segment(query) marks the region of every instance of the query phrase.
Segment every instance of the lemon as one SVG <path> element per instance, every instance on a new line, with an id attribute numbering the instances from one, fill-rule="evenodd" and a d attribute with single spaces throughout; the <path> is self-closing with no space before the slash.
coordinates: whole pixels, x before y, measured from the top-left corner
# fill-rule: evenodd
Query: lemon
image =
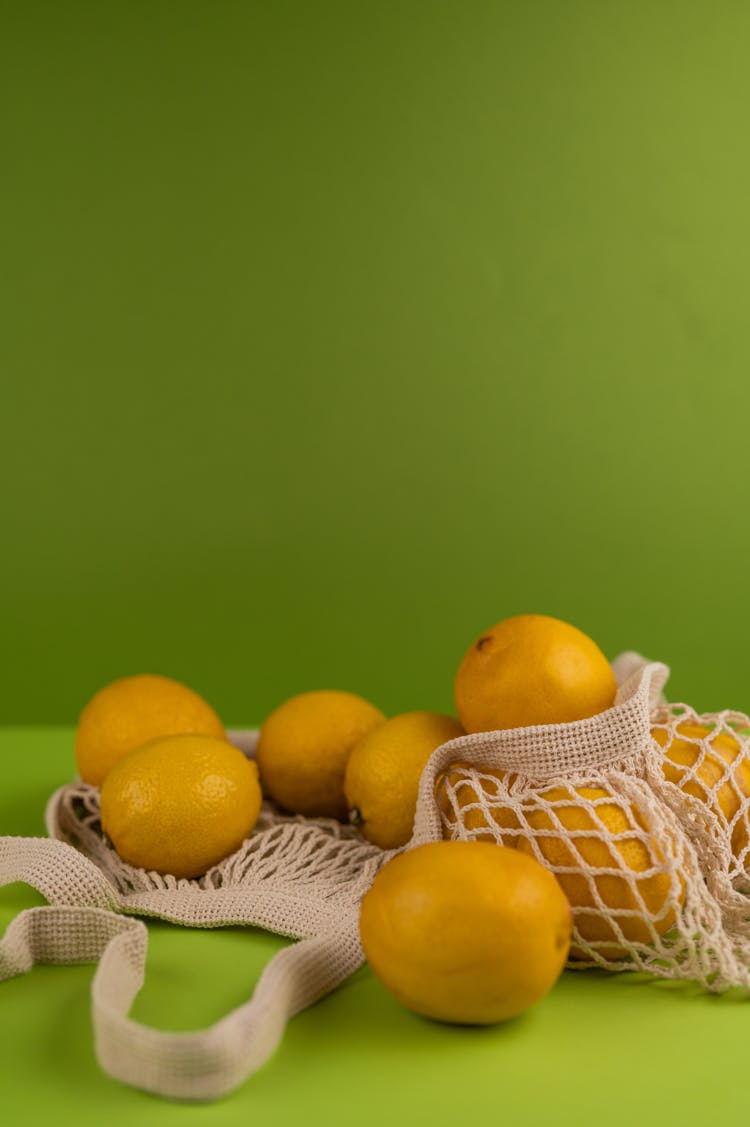
<path id="1" fill-rule="evenodd" d="M 468 763 L 457 762 L 441 773 L 436 781 L 435 795 L 444 821 L 444 837 L 450 839 L 467 834 L 471 840 L 484 841 L 497 841 L 501 844 L 514 847 L 517 840 L 513 834 L 503 835 L 503 831 L 521 829 L 521 822 L 511 807 L 503 804 L 502 797 L 518 776 L 499 769 L 485 767 L 477 768 Z"/>
<path id="2" fill-rule="evenodd" d="M 543 866 L 514 850 L 479 842 L 439 842 L 422 845 L 395 857 L 382 868 L 361 903 L 360 934 L 365 955 L 376 976 L 399 1002 L 420 1014 L 437 1020 L 470 1024 L 490 1024 L 516 1016 L 538 1001 L 551 989 L 565 965 L 571 934 L 571 915 L 568 903 L 555 879 Z"/>
<path id="3" fill-rule="evenodd" d="M 120 858 L 134 866 L 178 877 L 196 877 L 237 849 L 256 823 L 261 805 L 261 794 L 256 765 L 225 740 L 195 735 L 165 737 L 145 744 L 125 756 L 109 771 L 101 790 L 101 823 Z"/>
<path id="4" fill-rule="evenodd" d="M 361 697 L 345 691 L 319 690 L 300 694 L 289 699 L 268 716 L 261 728 L 257 751 L 257 760 L 264 790 L 280 807 L 301 815 L 346 818 L 347 805 L 344 793 L 344 776 L 347 762 L 355 745 L 373 729 L 385 722 L 385 716 L 379 709 Z"/>
<path id="5" fill-rule="evenodd" d="M 583 940 L 593 945 L 603 957 L 614 960 L 628 955 L 627 943 L 651 944 L 654 934 L 663 936 L 675 923 L 675 904 L 684 900 L 684 884 L 672 873 L 659 844 L 650 834 L 638 808 L 603 787 L 550 786 L 523 805 L 528 832 L 515 840 L 518 851 L 537 857 L 552 868 L 571 905 L 576 929 Z M 571 949 L 571 958 L 590 958 L 575 942 Z M 606 915 L 609 911 L 617 922 L 625 942 L 621 941 Z M 608 834 L 618 835 L 611 843 L 606 840 Z"/>
<path id="6" fill-rule="evenodd" d="M 75 752 L 79 774 L 84 781 L 99 787 L 109 771 L 124 755 L 150 740 L 163 736 L 193 733 L 225 739 L 225 732 L 220 719 L 208 703 L 189 687 L 170 678 L 158 675 L 138 675 L 119 679 L 99 690 L 86 705 L 80 716 L 75 737 Z"/>
<path id="7" fill-rule="evenodd" d="M 397 716 L 376 728 L 356 745 L 349 759 L 346 770 L 344 788 L 351 821 L 360 826 L 365 838 L 384 849 L 397 848 L 406 844 L 411 837 L 416 806 L 420 775 L 432 752 L 443 743 L 465 734 L 462 727 L 455 718 L 431 711 L 417 711 Z"/>
<path id="8" fill-rule="evenodd" d="M 458 715 L 467 733 L 578 720 L 608 709 L 614 703 L 616 684 L 611 665 L 593 640 L 572 625 L 544 615 L 520 615 L 500 622 L 482 635 L 467 651 L 458 670 L 455 682 L 455 698 Z"/>
<path id="9" fill-rule="evenodd" d="M 730 840 L 733 853 L 738 858 L 748 845 L 748 824 L 746 814 L 735 819 L 744 801 L 750 794 L 750 763 L 737 739 L 725 732 L 712 735 L 712 728 L 686 721 L 677 725 L 676 735 L 668 745 L 669 733 L 663 728 L 652 729 L 652 735 L 664 750 L 662 769 L 666 779 L 674 783 L 685 793 L 699 799 L 708 806 L 727 830 L 732 825 Z"/>

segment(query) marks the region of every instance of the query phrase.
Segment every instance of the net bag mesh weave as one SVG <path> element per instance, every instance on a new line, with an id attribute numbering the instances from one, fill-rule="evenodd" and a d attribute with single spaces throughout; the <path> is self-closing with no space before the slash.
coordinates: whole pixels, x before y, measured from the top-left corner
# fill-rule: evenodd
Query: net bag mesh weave
<path id="1" fill-rule="evenodd" d="M 78 781 L 55 792 L 47 807 L 47 822 L 50 835 L 74 846 L 97 866 L 114 889 L 120 906 L 125 910 L 205 927 L 252 923 L 288 937 L 301 938 L 315 934 L 324 926 L 336 926 L 343 916 L 357 910 L 359 902 L 385 857 L 384 851 L 364 841 L 355 829 L 332 819 L 312 819 L 281 814 L 270 804 L 265 802 L 251 836 L 234 852 L 197 879 L 179 878 L 133 867 L 120 859 L 100 828 L 99 789 Z"/>

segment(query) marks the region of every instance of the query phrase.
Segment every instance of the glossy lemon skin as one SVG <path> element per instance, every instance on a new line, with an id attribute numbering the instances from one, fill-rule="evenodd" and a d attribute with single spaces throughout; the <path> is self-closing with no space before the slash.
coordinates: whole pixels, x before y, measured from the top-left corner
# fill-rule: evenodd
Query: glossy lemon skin
<path id="1" fill-rule="evenodd" d="M 558 619 L 542 615 L 519 615 L 502 621 L 487 631 L 469 647 L 457 672 L 454 689 L 458 716 L 467 733 L 575 721 L 604 711 L 613 705 L 617 687 L 611 666 L 595 642 L 575 627 Z"/>
<path id="2" fill-rule="evenodd" d="M 269 715 L 261 727 L 257 752 L 261 780 L 265 793 L 283 809 L 309 817 L 347 818 L 348 809 L 344 791 L 344 776 L 349 757 L 358 742 L 386 719 L 381 710 L 357 694 L 336 690 L 318 690 L 299 694 L 287 700 Z"/>
<path id="3" fill-rule="evenodd" d="M 571 912 L 567 901 L 552 875 L 535 861 L 512 850 L 485 842 L 441 842 L 422 845 L 397 856 L 383 867 L 361 904 L 360 933 L 366 958 L 379 979 L 398 1001 L 415 1012 L 437 1020 L 465 1024 L 491 1024 L 516 1016 L 541 999 L 551 989 L 565 965 L 571 934 Z"/>
<path id="4" fill-rule="evenodd" d="M 384 849 L 400 848 L 411 839 L 421 774 L 431 755 L 440 745 L 465 734 L 461 724 L 453 717 L 430 711 L 416 711 L 396 716 L 376 728 L 356 745 L 347 763 L 344 787 L 350 819 L 360 827 L 365 838 Z"/>
<path id="5" fill-rule="evenodd" d="M 181 878 L 197 877 L 237 849 L 250 834 L 260 813 L 261 797 L 257 766 L 228 742 L 207 737 L 185 735 L 163 738 L 144 745 L 120 760 L 107 776 L 101 790 L 101 823 L 119 856 L 133 866 Z"/>
<path id="6" fill-rule="evenodd" d="M 211 705 L 192 689 L 178 681 L 159 675 L 144 674 L 119 679 L 98 690 L 80 714 L 75 737 L 75 753 L 79 773 L 84 782 L 100 787 L 109 771 L 122 757 L 143 744 L 159 737 L 182 734 L 198 734 L 225 739 L 223 724 Z"/>

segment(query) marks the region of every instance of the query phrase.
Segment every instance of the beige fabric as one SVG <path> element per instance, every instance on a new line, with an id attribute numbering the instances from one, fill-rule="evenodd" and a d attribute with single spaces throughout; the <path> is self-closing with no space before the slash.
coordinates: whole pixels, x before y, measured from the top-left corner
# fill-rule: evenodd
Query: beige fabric
<path id="1" fill-rule="evenodd" d="M 118 1080 L 172 1098 L 204 1100 L 226 1095 L 260 1066 L 278 1044 L 288 1018 L 332 989 L 363 962 L 357 927 L 360 899 L 390 854 L 364 842 L 354 830 L 331 821 L 284 817 L 265 806 L 255 832 L 240 850 L 198 880 L 177 880 L 125 866 L 100 835 L 97 790 L 77 782 L 54 793 L 47 808 L 48 839 L 0 838 L 0 884 L 23 880 L 43 892 L 50 905 L 21 912 L 0 941 L 0 980 L 26 971 L 37 962 L 100 962 L 91 989 L 96 1053 L 103 1068 Z M 559 811 L 543 794 L 553 783 L 610 787 L 628 824 L 624 835 L 615 834 L 609 845 L 651 850 L 652 869 L 624 874 L 616 852 L 609 876 L 626 882 L 639 910 L 612 911 L 601 891 L 601 873 L 582 873 L 592 884 L 596 917 L 609 922 L 616 940 L 626 945 L 628 958 L 607 958 L 601 945 L 576 935 L 587 962 L 621 969 L 638 967 L 663 977 L 695 977 L 710 989 L 749 984 L 750 946 L 742 860 L 731 853 L 730 840 L 749 803 L 742 799 L 737 816 L 726 822 L 663 778 L 663 754 L 651 738 L 650 725 L 658 722 L 673 737 L 679 714 L 662 697 L 667 668 L 627 653 L 613 664 L 620 688 L 614 709 L 579 723 L 470 735 L 437 749 L 422 777 L 412 846 L 444 836 L 503 838 L 496 818 L 515 813 L 537 855 L 547 863 L 544 832 L 531 832 L 535 819 L 559 817 L 553 837 L 560 838 Z M 143 980 L 148 931 L 134 914 L 203 927 L 250 923 L 298 939 L 270 961 L 249 1001 L 206 1030 L 190 1033 L 163 1032 L 134 1021 L 127 1014 Z M 626 932 L 640 911 L 648 922 L 650 942 L 629 943 Z M 721 713 L 715 720 L 740 740 L 733 725 L 750 723 L 738 713 Z M 248 755 L 254 752 L 255 732 L 231 734 Z M 596 819 L 601 800 L 583 801 L 584 816 Z M 650 876 L 660 880 L 658 904 L 643 883 Z M 466 787 L 474 787 L 476 802 L 461 800 Z M 499 782 L 499 770 L 516 778 Z M 445 774 L 456 761 L 466 765 Z"/>

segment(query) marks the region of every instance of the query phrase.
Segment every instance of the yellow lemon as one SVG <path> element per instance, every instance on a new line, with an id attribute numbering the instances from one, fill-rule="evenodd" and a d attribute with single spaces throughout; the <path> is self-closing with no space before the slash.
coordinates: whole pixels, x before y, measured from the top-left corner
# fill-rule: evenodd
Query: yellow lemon
<path id="1" fill-rule="evenodd" d="M 566 961 L 571 933 L 571 914 L 567 900 L 550 872 L 527 856 L 486 842 L 440 842 L 423 845 L 396 856 L 383 867 L 361 903 L 360 932 L 364 953 L 375 975 L 398 1001 L 415 1012 L 437 1020 L 469 1024 L 489 1024 L 517 1016 L 543 997 L 553 987 Z"/>
<path id="2" fill-rule="evenodd" d="M 677 736 L 667 745 L 669 734 L 665 728 L 653 728 L 652 735 L 664 750 L 663 771 L 666 779 L 676 784 L 685 793 L 703 801 L 725 827 L 729 827 L 744 801 L 750 794 L 750 763 L 737 739 L 725 732 L 713 735 L 710 727 L 686 721 L 677 725 Z M 735 856 L 740 856 L 748 844 L 748 818 L 741 816 L 733 826 L 731 834 L 731 847 Z"/>
<path id="3" fill-rule="evenodd" d="M 158 675 L 138 675 L 119 679 L 99 690 L 86 705 L 80 716 L 75 737 L 75 753 L 80 777 L 91 785 L 100 786 L 110 769 L 126 754 L 150 740 L 163 736 L 182 734 L 201 734 L 221 739 L 226 737 L 222 722 L 208 703 L 189 687 L 170 678 Z"/>
<path id="4" fill-rule="evenodd" d="M 121 759 L 108 773 L 101 790 L 101 823 L 119 856 L 133 866 L 179 877 L 196 877 L 237 849 L 256 823 L 261 805 L 261 794 L 256 765 L 227 741 L 203 736 L 184 735 L 162 738 L 141 746 Z"/>
<path id="5" fill-rule="evenodd" d="M 441 773 L 436 782 L 436 797 L 443 819 L 444 837 L 451 840 L 466 835 L 472 840 L 495 842 L 513 848 L 516 843 L 516 835 L 504 831 L 520 830 L 521 822 L 511 807 L 503 804 L 504 789 L 511 786 L 517 776 L 498 769 L 483 767 L 475 767 L 468 763 L 457 762 Z"/>
<path id="6" fill-rule="evenodd" d="M 365 838 L 384 849 L 397 848 L 406 844 L 411 837 L 421 773 L 432 752 L 444 743 L 466 733 L 455 718 L 431 711 L 417 711 L 397 716 L 376 728 L 356 745 L 347 764 L 344 787 L 351 822 L 360 826 Z"/>
<path id="7" fill-rule="evenodd" d="M 385 722 L 385 716 L 380 710 L 360 696 L 345 691 L 324 690 L 303 693 L 289 699 L 271 713 L 262 726 L 257 751 L 261 781 L 266 792 L 280 807 L 301 815 L 346 818 L 347 805 L 344 793 L 344 775 L 348 759 L 355 745 L 372 730 Z"/>
<path id="8" fill-rule="evenodd" d="M 517 850 L 535 857 L 534 843 L 544 863 L 552 868 L 572 907 L 575 925 L 582 939 L 594 945 L 599 953 L 610 960 L 627 956 L 627 943 L 652 943 L 654 934 L 663 936 L 675 923 L 675 903 L 684 900 L 684 884 L 672 873 L 658 844 L 647 832 L 645 821 L 636 807 L 601 787 L 552 786 L 537 793 L 536 804 L 523 809 L 528 833 L 517 839 Z M 626 943 L 621 942 L 605 912 L 613 912 Z M 571 949 L 571 958 L 589 958 L 575 943 Z M 619 835 L 612 842 L 605 840 L 608 834 Z M 605 909 L 597 903 L 597 893 Z"/>
<path id="9" fill-rule="evenodd" d="M 500 622 L 482 635 L 467 651 L 458 670 L 455 682 L 455 699 L 458 716 L 467 732 L 473 732 L 572 721 L 591 716 L 612 706 L 616 691 L 616 682 L 610 664 L 593 640 L 573 626 L 554 618 L 542 615 L 520 615 Z"/>

